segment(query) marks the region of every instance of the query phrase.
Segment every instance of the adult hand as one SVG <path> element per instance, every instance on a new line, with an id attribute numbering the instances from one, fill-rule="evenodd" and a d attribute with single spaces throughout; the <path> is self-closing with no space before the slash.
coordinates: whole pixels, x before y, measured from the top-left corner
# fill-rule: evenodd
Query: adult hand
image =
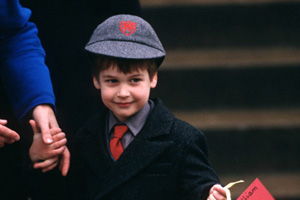
<path id="1" fill-rule="evenodd" d="M 14 143 L 14 142 L 19 140 L 20 138 L 20 136 L 14 131 L 10 129 L 5 126 L 7 124 L 7 120 L 1 119 L 0 120 L 0 148 L 4 146 L 5 143 L 9 143 L 8 144 Z"/>
<path id="2" fill-rule="evenodd" d="M 59 128 L 54 112 L 51 106 L 47 105 L 39 105 L 35 107 L 32 114 L 37 126 L 38 131 L 42 134 L 42 136 L 44 143 L 49 144 L 53 142 L 53 140 L 50 131 L 51 128 Z"/>

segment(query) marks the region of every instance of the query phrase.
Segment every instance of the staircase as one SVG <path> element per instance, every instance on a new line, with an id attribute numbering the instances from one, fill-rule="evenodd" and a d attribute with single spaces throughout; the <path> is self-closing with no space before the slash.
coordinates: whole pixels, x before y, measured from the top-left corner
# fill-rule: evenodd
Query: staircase
<path id="1" fill-rule="evenodd" d="M 177 117 L 190 123 L 204 132 L 206 136 L 212 165 L 216 170 L 224 184 L 242 179 L 247 183 L 237 185 L 231 189 L 234 200 L 258 177 L 276 200 L 291 200 L 300 199 L 300 63 L 300 2 L 289 0 L 189 0 L 185 1 L 173 0 L 141 0 L 144 18 L 151 23 L 158 34 L 167 52 L 167 57 L 160 69 L 158 87 L 153 93 L 161 98 Z"/>

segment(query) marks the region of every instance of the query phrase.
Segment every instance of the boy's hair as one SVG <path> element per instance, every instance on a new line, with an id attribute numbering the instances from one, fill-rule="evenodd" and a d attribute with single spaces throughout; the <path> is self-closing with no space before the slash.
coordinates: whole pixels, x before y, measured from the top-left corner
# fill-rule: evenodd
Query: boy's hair
<path id="1" fill-rule="evenodd" d="M 107 56 L 95 54 L 90 53 L 89 55 L 92 66 L 92 75 L 97 78 L 100 72 L 110 68 L 110 67 L 115 66 L 117 67 L 119 71 L 125 74 L 130 73 L 134 71 L 145 70 L 147 70 L 149 75 L 150 80 L 152 80 L 154 76 L 154 75 L 157 71 L 157 66 L 155 60 L 156 59 L 128 59 L 118 58 Z"/>

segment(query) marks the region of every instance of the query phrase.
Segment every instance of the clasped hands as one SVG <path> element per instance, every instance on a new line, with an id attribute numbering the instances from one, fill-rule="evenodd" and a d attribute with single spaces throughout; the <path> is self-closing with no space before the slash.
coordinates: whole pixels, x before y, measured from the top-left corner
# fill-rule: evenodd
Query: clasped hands
<path id="1" fill-rule="evenodd" d="M 35 120 L 30 120 L 29 122 L 34 132 L 32 145 L 29 150 L 29 155 L 35 169 L 41 169 L 43 173 L 49 171 L 55 168 L 59 163 L 59 168 L 63 176 L 66 176 L 69 168 L 70 158 L 70 154 L 66 145 L 67 141 L 65 133 L 64 134 L 60 128 L 50 128 L 47 134 L 52 136 L 52 143 L 46 143 L 43 139 L 42 135 L 38 130 Z"/>
<path id="2" fill-rule="evenodd" d="M 30 148 L 29 153 L 30 158 L 33 163 L 33 167 L 37 169 L 42 169 L 42 173 L 51 170 L 59 164 L 59 167 L 63 176 L 66 176 L 70 165 L 70 153 L 66 145 L 67 140 L 65 135 L 60 129 L 56 119 L 55 115 L 51 106 L 47 105 L 38 105 L 33 109 L 32 114 L 33 120 L 30 120 L 30 124 L 33 130 L 34 134 L 33 138 L 33 142 Z M 4 143 L 11 144 L 21 139 L 18 133 L 6 127 L 8 121 L 4 119 L 0 119 L 0 148 L 6 144 Z"/>
<path id="3" fill-rule="evenodd" d="M 37 126 L 36 121 L 30 119 L 30 124 L 32 128 L 34 133 L 33 138 L 33 142 L 29 150 L 29 155 L 35 169 L 41 169 L 43 173 L 51 170 L 56 167 L 59 162 L 59 167 L 63 176 L 66 176 L 69 168 L 70 162 L 70 154 L 68 149 L 66 146 L 67 141 L 65 133 L 62 132 L 60 128 L 56 127 L 49 129 L 44 130 L 43 135 Z M 18 133 L 6 127 L 7 121 L 8 120 L 0 119 L 0 148 L 6 144 L 4 143 L 11 144 L 21 139 Z"/>
<path id="4" fill-rule="evenodd" d="M 63 176 L 66 176 L 70 165 L 70 152 L 66 146 L 66 142 L 65 134 L 61 132 L 54 113 L 52 108 L 48 105 L 37 105 L 33 110 L 32 114 L 33 120 L 28 121 L 30 124 L 34 133 L 33 142 L 31 146 L 29 151 L 29 155 L 33 163 L 33 167 L 36 169 L 41 169 L 43 173 L 51 170 L 59 164 L 59 167 Z"/>

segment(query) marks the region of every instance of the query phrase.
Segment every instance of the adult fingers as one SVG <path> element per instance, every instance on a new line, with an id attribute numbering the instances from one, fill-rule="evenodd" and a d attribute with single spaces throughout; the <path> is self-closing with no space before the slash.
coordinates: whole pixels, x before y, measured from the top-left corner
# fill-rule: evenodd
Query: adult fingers
<path id="1" fill-rule="evenodd" d="M 11 144 L 15 142 L 15 140 L 11 139 L 10 139 L 3 137 L 0 136 L 0 142 L 7 143 L 7 144 Z"/>
<path id="2" fill-rule="evenodd" d="M 49 124 L 50 128 L 54 128 L 59 127 L 57 120 L 53 111 L 49 114 Z"/>
<path id="3" fill-rule="evenodd" d="M 52 111 L 53 114 L 53 111 L 51 107 L 47 105 L 39 105 L 35 107 L 33 111 L 33 119 L 36 121 L 37 127 L 42 134 L 42 136 L 44 143 L 49 144 L 50 144 L 53 142 L 52 137 L 50 133 L 49 116 Z"/>
<path id="4" fill-rule="evenodd" d="M 20 138 L 20 136 L 14 131 L 6 127 L 7 126 L 0 125 L 0 136 L 7 139 L 8 140 L 13 140 L 18 141 Z"/>
<path id="5" fill-rule="evenodd" d="M 0 119 L 0 124 L 2 125 L 6 125 L 7 124 L 7 120 L 3 119 Z"/>
<path id="6" fill-rule="evenodd" d="M 59 127 L 59 126 L 53 111 L 51 107 L 48 113 L 47 119 L 47 123 L 45 122 L 40 124 L 41 129 L 43 137 L 44 142 L 48 144 L 52 143 L 54 141 L 52 136 L 62 131 Z"/>
<path id="7" fill-rule="evenodd" d="M 1 149 L 4 145 L 4 142 L 0 142 L 0 147 Z"/>
<path id="8" fill-rule="evenodd" d="M 43 123 L 40 123 L 39 126 L 40 127 L 42 136 L 44 143 L 49 144 L 51 144 L 53 141 L 51 133 L 49 129 L 48 123 L 47 125 Z"/>
<path id="9" fill-rule="evenodd" d="M 37 125 L 35 121 L 36 120 L 29 120 L 29 122 L 33 131 L 35 134 L 38 133 L 39 133 Z"/>

